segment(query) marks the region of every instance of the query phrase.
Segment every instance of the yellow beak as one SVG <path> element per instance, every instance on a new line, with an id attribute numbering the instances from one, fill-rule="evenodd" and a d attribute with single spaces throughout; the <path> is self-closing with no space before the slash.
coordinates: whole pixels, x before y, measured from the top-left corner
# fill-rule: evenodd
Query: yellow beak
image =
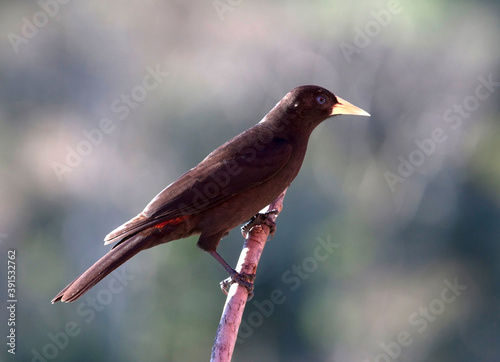
<path id="1" fill-rule="evenodd" d="M 336 96 L 338 103 L 333 106 L 332 109 L 330 116 L 339 115 L 353 115 L 366 116 L 370 116 L 370 114 L 362 109 L 352 104 L 337 96 Z"/>

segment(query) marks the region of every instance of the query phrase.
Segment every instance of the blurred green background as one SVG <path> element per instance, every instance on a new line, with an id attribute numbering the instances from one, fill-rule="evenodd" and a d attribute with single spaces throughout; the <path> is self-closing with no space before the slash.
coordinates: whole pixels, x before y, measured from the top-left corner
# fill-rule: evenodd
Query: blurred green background
<path id="1" fill-rule="evenodd" d="M 225 299 L 217 283 L 227 275 L 211 257 L 195 247 L 196 238 L 174 242 L 139 254 L 75 303 L 50 305 L 51 298 L 110 249 L 102 243 L 104 235 L 142 210 L 153 196 L 223 142 L 259 121 L 290 89 L 303 84 L 318 84 L 371 113 L 371 118 L 340 116 L 324 122 L 313 134 L 302 170 L 288 191 L 275 238 L 267 246 L 259 267 L 254 298 L 247 307 L 233 361 L 500 361 L 500 314 L 500 88 L 499 3 L 492 1 L 244 1 L 106 1 L 88 3 L 46 1 L 3 1 L 0 5 L 0 159 L 1 199 L 0 207 L 1 295 L 6 309 L 7 249 L 17 249 L 17 283 L 16 356 L 7 353 L 7 313 L 1 312 L 2 352 L 4 360 L 43 361 L 207 361 Z M 238 229 L 221 242 L 220 253 L 234 266 L 243 243 Z M 104 123 L 106 132 L 95 131 Z"/>

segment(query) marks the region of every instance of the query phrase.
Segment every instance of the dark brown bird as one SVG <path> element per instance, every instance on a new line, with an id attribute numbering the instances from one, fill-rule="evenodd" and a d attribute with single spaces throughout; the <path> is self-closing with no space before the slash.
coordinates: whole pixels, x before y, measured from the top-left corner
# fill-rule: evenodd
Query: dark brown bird
<path id="1" fill-rule="evenodd" d="M 142 250 L 195 234 L 200 234 L 197 246 L 213 255 L 237 282 L 239 274 L 226 263 L 216 251 L 219 242 L 230 230 L 248 220 L 275 199 L 292 181 L 298 173 L 304 158 L 309 138 L 314 128 L 327 118 L 343 114 L 370 116 L 365 111 L 336 96 L 322 87 L 309 85 L 293 89 L 257 124 L 227 142 L 208 155 L 205 159 L 168 186 L 155 197 L 140 214 L 105 236 L 105 244 L 117 242 L 115 246 L 89 269 L 60 292 L 51 302 L 70 302 L 76 300 L 116 268 Z"/>

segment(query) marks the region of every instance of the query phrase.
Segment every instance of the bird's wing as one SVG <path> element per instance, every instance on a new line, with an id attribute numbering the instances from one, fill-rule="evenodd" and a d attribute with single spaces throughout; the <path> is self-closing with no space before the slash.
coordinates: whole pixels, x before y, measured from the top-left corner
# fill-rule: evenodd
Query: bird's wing
<path id="1" fill-rule="evenodd" d="M 159 222 L 202 212 L 218 205 L 241 193 L 266 181 L 278 172 L 289 161 L 293 148 L 287 140 L 279 138 L 274 138 L 268 142 L 250 144 L 245 142 L 244 133 L 222 146 L 211 154 L 197 166 L 187 172 L 157 195 L 138 216 L 116 229 L 106 236 L 105 240 L 107 244 L 151 226 Z M 238 142 L 240 138 L 244 142 Z"/>

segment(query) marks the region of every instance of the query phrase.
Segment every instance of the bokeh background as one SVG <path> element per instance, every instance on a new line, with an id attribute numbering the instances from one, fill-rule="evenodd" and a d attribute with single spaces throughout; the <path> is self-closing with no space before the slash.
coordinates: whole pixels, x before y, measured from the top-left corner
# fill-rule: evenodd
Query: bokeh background
<path id="1" fill-rule="evenodd" d="M 195 247 L 196 237 L 144 251 L 74 304 L 49 304 L 54 295 L 110 249 L 102 241 L 107 232 L 138 213 L 162 189 L 228 139 L 258 122 L 290 89 L 303 84 L 319 84 L 371 113 L 371 117 L 338 116 L 321 124 L 311 138 L 303 169 L 288 191 L 275 238 L 267 246 L 259 267 L 255 296 L 246 309 L 234 361 L 500 361 L 500 123 L 500 16 L 500 5 L 494 1 L 238 1 L 101 1 L 97 3 L 3 0 L 0 5 L 0 190 L 1 297 L 5 308 L 0 315 L 3 360 L 44 361 L 207 361 L 225 299 L 217 283 L 227 275 L 211 257 Z M 7 353 L 6 273 L 8 249 L 17 250 L 17 293 L 16 356 Z M 219 252 L 235 265 L 243 240 L 236 229 L 221 244 Z M 146 78 L 150 89 L 141 88 Z M 94 135 L 94 145 L 85 135 Z M 104 123 L 106 132 L 96 131 Z"/>

